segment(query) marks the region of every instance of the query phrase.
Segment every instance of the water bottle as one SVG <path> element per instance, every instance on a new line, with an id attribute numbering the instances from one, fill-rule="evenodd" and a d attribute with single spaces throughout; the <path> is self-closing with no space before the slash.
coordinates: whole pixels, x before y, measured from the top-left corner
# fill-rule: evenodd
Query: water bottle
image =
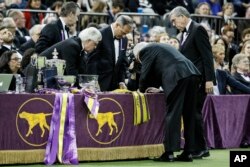
<path id="1" fill-rule="evenodd" d="M 16 92 L 17 94 L 21 92 L 22 80 L 22 78 L 20 74 L 15 74 L 16 84 L 15 94 Z"/>

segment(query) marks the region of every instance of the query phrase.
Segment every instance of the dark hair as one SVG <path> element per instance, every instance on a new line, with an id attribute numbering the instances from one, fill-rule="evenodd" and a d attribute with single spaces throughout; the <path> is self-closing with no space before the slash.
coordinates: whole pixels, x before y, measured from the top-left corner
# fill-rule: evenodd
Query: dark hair
<path id="1" fill-rule="evenodd" d="M 30 62 L 31 57 L 35 52 L 36 54 L 35 49 L 36 48 L 31 48 L 27 49 L 23 54 L 23 57 L 21 63 L 21 64 L 22 69 L 26 69 L 25 68 Z"/>
<path id="2" fill-rule="evenodd" d="M 124 3 L 122 2 L 124 1 L 118 0 L 113 0 L 112 7 L 118 8 L 116 7 L 118 7 L 123 10 L 125 7 Z"/>
<path id="3" fill-rule="evenodd" d="M 60 16 L 65 17 L 69 15 L 71 13 L 76 14 L 78 8 L 80 10 L 79 6 L 74 2 L 67 2 L 63 4 L 61 11 Z"/>
<path id="4" fill-rule="evenodd" d="M 18 53 L 15 51 L 5 51 L 0 57 L 0 71 L 3 72 L 1 71 L 5 70 L 9 72 L 11 71 L 8 64 L 10 62 L 11 58 L 11 57 L 14 53 Z"/>

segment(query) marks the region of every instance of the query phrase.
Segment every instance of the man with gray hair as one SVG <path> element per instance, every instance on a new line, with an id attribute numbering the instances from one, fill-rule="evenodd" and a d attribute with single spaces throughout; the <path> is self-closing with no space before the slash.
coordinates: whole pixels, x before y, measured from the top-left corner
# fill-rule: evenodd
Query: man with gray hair
<path id="1" fill-rule="evenodd" d="M 37 24 L 33 26 L 29 31 L 29 32 L 31 39 L 28 40 L 28 41 L 21 45 L 19 49 L 20 53 L 24 54 L 23 53 L 28 49 L 31 48 L 35 48 L 35 45 L 40 36 L 41 32 L 41 31 L 44 26 L 43 24 Z"/>
<path id="2" fill-rule="evenodd" d="M 198 122 L 193 130 L 196 136 L 196 150 L 192 153 L 193 158 L 198 158 L 207 157 L 210 155 L 207 149 L 204 134 L 202 116 L 202 112 L 201 114 L 202 109 L 207 93 L 213 93 L 213 80 L 215 83 L 215 75 L 214 70 L 212 49 L 210 44 L 208 35 L 204 27 L 199 24 L 195 22 L 190 18 L 190 14 L 186 8 L 180 6 L 175 8 L 171 11 L 169 15 L 170 21 L 178 30 L 182 32 L 181 34 L 180 47 L 180 52 L 193 63 L 202 75 L 202 82 L 200 88 L 198 92 L 198 99 L 197 97 L 198 102 L 197 109 L 198 111 L 194 119 Z"/>
<path id="3" fill-rule="evenodd" d="M 126 35 L 132 31 L 134 25 L 133 21 L 131 17 L 124 15 L 120 15 L 116 20 L 116 21 L 109 26 L 101 30 L 102 35 L 103 37 L 96 50 L 93 54 L 98 60 L 97 73 L 99 76 L 99 84 L 102 91 L 111 91 L 118 88 L 122 89 L 126 88 L 125 81 L 124 83 L 127 68 L 128 64 L 126 56 L 126 52 L 127 46 L 128 41 Z"/>
<path id="4" fill-rule="evenodd" d="M 53 53 L 55 49 L 58 53 L 58 58 L 66 61 L 65 75 L 73 75 L 77 76 L 79 74 L 92 74 L 96 72 L 95 69 L 97 60 L 91 57 L 86 58 L 86 54 L 94 50 L 99 42 L 102 38 L 102 36 L 99 30 L 93 27 L 89 27 L 81 31 L 78 37 L 73 37 L 66 40 L 60 42 L 50 47 L 40 54 L 40 56 L 44 56 L 50 59 L 53 57 Z"/>
<path id="5" fill-rule="evenodd" d="M 69 27 L 70 27 L 74 25 L 78 21 L 78 17 L 80 13 L 80 10 L 78 6 L 75 2 L 65 2 L 61 10 L 60 16 L 58 20 L 56 22 L 52 22 L 46 25 L 43 29 L 41 33 L 41 35 L 37 43 L 36 44 L 36 52 L 39 53 L 40 53 L 49 47 L 59 42 L 69 38 L 69 33 L 68 35 Z"/>

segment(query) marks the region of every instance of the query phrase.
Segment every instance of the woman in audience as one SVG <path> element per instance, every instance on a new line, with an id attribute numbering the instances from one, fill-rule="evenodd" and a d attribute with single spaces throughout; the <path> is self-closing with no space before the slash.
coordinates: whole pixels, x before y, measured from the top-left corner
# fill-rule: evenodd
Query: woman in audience
<path id="1" fill-rule="evenodd" d="M 27 29 L 29 29 L 36 24 L 41 24 L 43 19 L 44 19 L 44 15 L 43 13 L 39 13 L 35 12 L 34 13 L 30 12 L 24 12 L 25 18 L 26 20 L 26 24 L 25 25 Z M 27 6 L 26 9 L 41 10 L 46 10 L 46 8 L 43 4 L 42 6 L 41 0 L 28 0 Z"/>
<path id="2" fill-rule="evenodd" d="M 4 52 L 0 58 L 0 73 L 18 74 L 21 74 L 21 70 L 20 72 L 21 66 L 21 59 L 18 55 L 16 51 L 8 51 Z"/>
<path id="3" fill-rule="evenodd" d="M 179 50 L 180 45 L 180 41 L 175 37 L 170 37 L 168 41 L 169 44 L 174 47 L 178 50 Z"/>
<path id="4" fill-rule="evenodd" d="M 241 52 L 241 53 L 245 54 L 250 60 L 250 40 L 246 40 L 248 41 L 245 41 L 242 47 Z"/>
<path id="5" fill-rule="evenodd" d="M 214 64 L 216 80 L 217 85 L 214 86 L 214 94 L 217 95 L 228 94 L 232 94 L 231 92 L 231 88 L 235 90 L 238 90 L 245 94 L 250 94 L 250 87 L 248 87 L 241 83 L 231 76 L 229 72 L 224 70 L 223 69 L 222 63 L 224 62 L 225 52 L 224 48 L 222 45 L 218 44 L 214 45 L 213 44 L 212 48 L 214 59 Z"/>
<path id="6" fill-rule="evenodd" d="M 5 51 L 0 58 L 0 73 L 15 74 L 19 74 L 23 77 L 24 76 L 22 72 L 21 71 L 21 59 L 18 55 L 16 51 Z M 13 76 L 13 78 L 10 85 L 9 89 L 11 90 L 15 90 L 15 79 Z"/>

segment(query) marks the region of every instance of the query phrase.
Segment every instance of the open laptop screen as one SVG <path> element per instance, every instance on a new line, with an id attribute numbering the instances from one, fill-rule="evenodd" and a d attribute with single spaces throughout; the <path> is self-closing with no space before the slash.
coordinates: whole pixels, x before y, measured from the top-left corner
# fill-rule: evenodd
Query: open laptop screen
<path id="1" fill-rule="evenodd" d="M 11 81 L 13 77 L 13 74 L 0 74 L 0 92 L 7 92 L 9 89 Z"/>

